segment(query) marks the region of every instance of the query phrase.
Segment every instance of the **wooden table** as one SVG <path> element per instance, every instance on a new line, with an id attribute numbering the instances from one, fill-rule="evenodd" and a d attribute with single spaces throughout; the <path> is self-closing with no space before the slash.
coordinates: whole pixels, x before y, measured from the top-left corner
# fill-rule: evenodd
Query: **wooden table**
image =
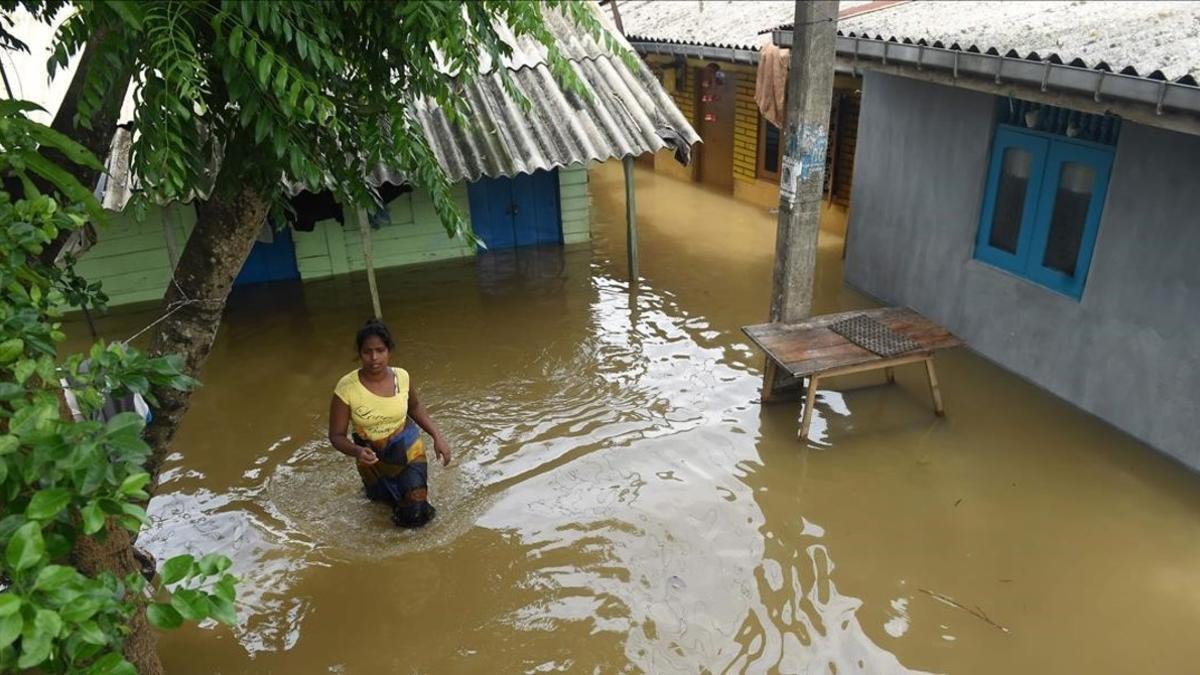
<path id="1" fill-rule="evenodd" d="M 933 361 L 936 351 L 960 346 L 964 343 L 945 329 L 908 308 L 888 307 L 877 309 L 853 311 L 814 317 L 803 321 L 762 324 L 742 327 L 743 332 L 768 355 L 768 364 L 763 391 L 763 400 L 769 400 L 779 368 L 796 378 L 807 378 L 806 395 L 799 433 L 799 439 L 807 439 L 819 379 L 865 371 L 884 370 L 888 383 L 894 382 L 893 366 L 924 362 L 935 412 L 939 416 L 945 415 Z M 882 323 L 895 332 L 916 342 L 920 346 L 916 350 L 885 358 L 859 346 L 827 328 L 830 324 L 862 313 Z"/>

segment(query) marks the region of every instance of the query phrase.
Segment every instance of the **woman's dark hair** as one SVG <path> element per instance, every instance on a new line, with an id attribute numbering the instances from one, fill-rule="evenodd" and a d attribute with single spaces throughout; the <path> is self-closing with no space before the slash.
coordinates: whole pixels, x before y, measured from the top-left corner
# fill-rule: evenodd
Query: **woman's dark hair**
<path id="1" fill-rule="evenodd" d="M 395 346 L 393 338 L 387 326 L 380 320 L 373 318 L 367 320 L 357 332 L 355 339 L 357 352 L 361 352 L 364 343 L 366 339 L 372 336 L 378 337 L 389 350 L 393 350 Z"/>

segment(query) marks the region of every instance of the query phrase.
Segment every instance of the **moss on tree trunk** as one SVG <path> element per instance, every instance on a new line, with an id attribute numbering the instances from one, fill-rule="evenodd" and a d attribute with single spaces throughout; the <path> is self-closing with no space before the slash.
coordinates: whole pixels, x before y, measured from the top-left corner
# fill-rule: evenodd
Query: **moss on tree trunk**
<path id="1" fill-rule="evenodd" d="M 75 542 L 73 553 L 75 567 L 91 577 L 102 571 L 109 571 L 123 579 L 131 573 L 142 574 L 142 569 L 134 554 L 130 532 L 111 519 L 106 525 L 104 538 L 81 536 Z M 125 657 L 142 675 L 161 675 L 164 670 L 157 653 L 157 634 L 146 618 L 144 597 L 134 598 L 135 608 L 129 624 L 130 632 L 122 646 Z"/>

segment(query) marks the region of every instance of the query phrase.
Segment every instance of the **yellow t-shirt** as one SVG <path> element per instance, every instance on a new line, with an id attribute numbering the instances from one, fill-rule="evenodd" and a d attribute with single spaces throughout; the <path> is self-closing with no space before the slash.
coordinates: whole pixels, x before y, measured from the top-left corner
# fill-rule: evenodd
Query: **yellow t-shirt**
<path id="1" fill-rule="evenodd" d="M 397 391 L 395 395 L 383 398 L 369 390 L 360 382 L 357 369 L 353 370 L 341 378 L 335 388 L 335 395 L 349 407 L 352 425 L 359 434 L 371 440 L 382 440 L 392 435 L 406 424 L 409 389 L 409 374 L 403 368 L 392 368 L 397 383 Z"/>

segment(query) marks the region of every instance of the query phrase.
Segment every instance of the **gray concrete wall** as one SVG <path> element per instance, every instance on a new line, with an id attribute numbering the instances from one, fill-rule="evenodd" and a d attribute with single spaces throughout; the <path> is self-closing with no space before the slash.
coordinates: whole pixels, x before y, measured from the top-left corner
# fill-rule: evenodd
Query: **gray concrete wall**
<path id="1" fill-rule="evenodd" d="M 888 303 L 909 305 L 963 337 L 972 349 L 1194 468 L 1200 469 L 1200 246 L 1200 138 L 1128 123 L 1123 125 L 1083 299 L 1077 301 L 972 259 L 993 129 L 993 96 L 870 72 L 865 79 L 853 189 L 845 279 L 848 284 Z"/>

